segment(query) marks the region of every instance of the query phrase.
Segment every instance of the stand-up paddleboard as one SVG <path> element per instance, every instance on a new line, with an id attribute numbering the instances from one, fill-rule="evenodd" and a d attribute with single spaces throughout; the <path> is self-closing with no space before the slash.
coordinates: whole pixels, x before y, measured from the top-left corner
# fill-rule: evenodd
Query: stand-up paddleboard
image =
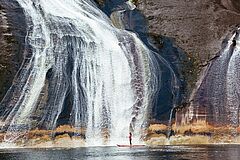
<path id="1" fill-rule="evenodd" d="M 146 145 L 125 145 L 117 144 L 118 147 L 144 147 Z"/>

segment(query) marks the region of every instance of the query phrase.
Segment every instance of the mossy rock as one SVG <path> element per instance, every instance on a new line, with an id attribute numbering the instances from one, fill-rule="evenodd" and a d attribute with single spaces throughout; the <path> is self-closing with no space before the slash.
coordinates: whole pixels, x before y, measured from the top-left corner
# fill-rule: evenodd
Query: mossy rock
<path id="1" fill-rule="evenodd" d="M 95 0 L 95 1 L 98 5 L 103 6 L 105 2 L 105 0 Z"/>
<path id="2" fill-rule="evenodd" d="M 131 0 L 131 1 L 134 5 L 138 5 L 139 1 L 140 0 Z"/>

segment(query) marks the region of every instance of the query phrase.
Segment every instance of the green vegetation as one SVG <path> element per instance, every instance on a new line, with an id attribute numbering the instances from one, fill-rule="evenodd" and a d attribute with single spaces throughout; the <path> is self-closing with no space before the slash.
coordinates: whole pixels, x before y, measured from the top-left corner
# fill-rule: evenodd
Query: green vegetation
<path id="1" fill-rule="evenodd" d="M 138 5 L 139 1 L 137 0 L 130 0 L 134 5 Z"/>
<path id="2" fill-rule="evenodd" d="M 98 5 L 103 6 L 105 2 L 105 0 L 95 0 L 95 1 Z"/>
<path id="3" fill-rule="evenodd" d="M 199 54 L 198 53 L 196 57 L 196 54 L 192 53 L 186 53 L 187 59 L 182 62 L 183 63 L 183 67 L 181 72 L 182 72 L 184 78 L 187 84 L 187 87 L 188 93 L 192 93 L 191 92 L 195 86 L 202 68 L 201 67 L 201 62 Z"/>

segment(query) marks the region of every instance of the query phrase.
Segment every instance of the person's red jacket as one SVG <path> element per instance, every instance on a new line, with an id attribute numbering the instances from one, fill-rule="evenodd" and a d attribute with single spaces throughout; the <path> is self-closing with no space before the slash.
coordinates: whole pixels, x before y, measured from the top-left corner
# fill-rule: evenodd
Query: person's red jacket
<path id="1" fill-rule="evenodd" d="M 132 135 L 130 131 L 129 136 L 130 141 L 132 139 Z"/>

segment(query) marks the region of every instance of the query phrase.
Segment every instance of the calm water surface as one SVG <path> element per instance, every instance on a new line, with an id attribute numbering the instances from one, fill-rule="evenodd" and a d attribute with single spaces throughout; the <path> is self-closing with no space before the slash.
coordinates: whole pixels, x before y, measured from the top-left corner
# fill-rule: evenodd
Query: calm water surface
<path id="1" fill-rule="evenodd" d="M 92 147 L 69 149 L 10 149 L 0 150 L 0 160 L 240 160 L 240 145 L 210 145 L 206 146 L 166 146 L 155 148 L 129 148 L 107 147 Z"/>

